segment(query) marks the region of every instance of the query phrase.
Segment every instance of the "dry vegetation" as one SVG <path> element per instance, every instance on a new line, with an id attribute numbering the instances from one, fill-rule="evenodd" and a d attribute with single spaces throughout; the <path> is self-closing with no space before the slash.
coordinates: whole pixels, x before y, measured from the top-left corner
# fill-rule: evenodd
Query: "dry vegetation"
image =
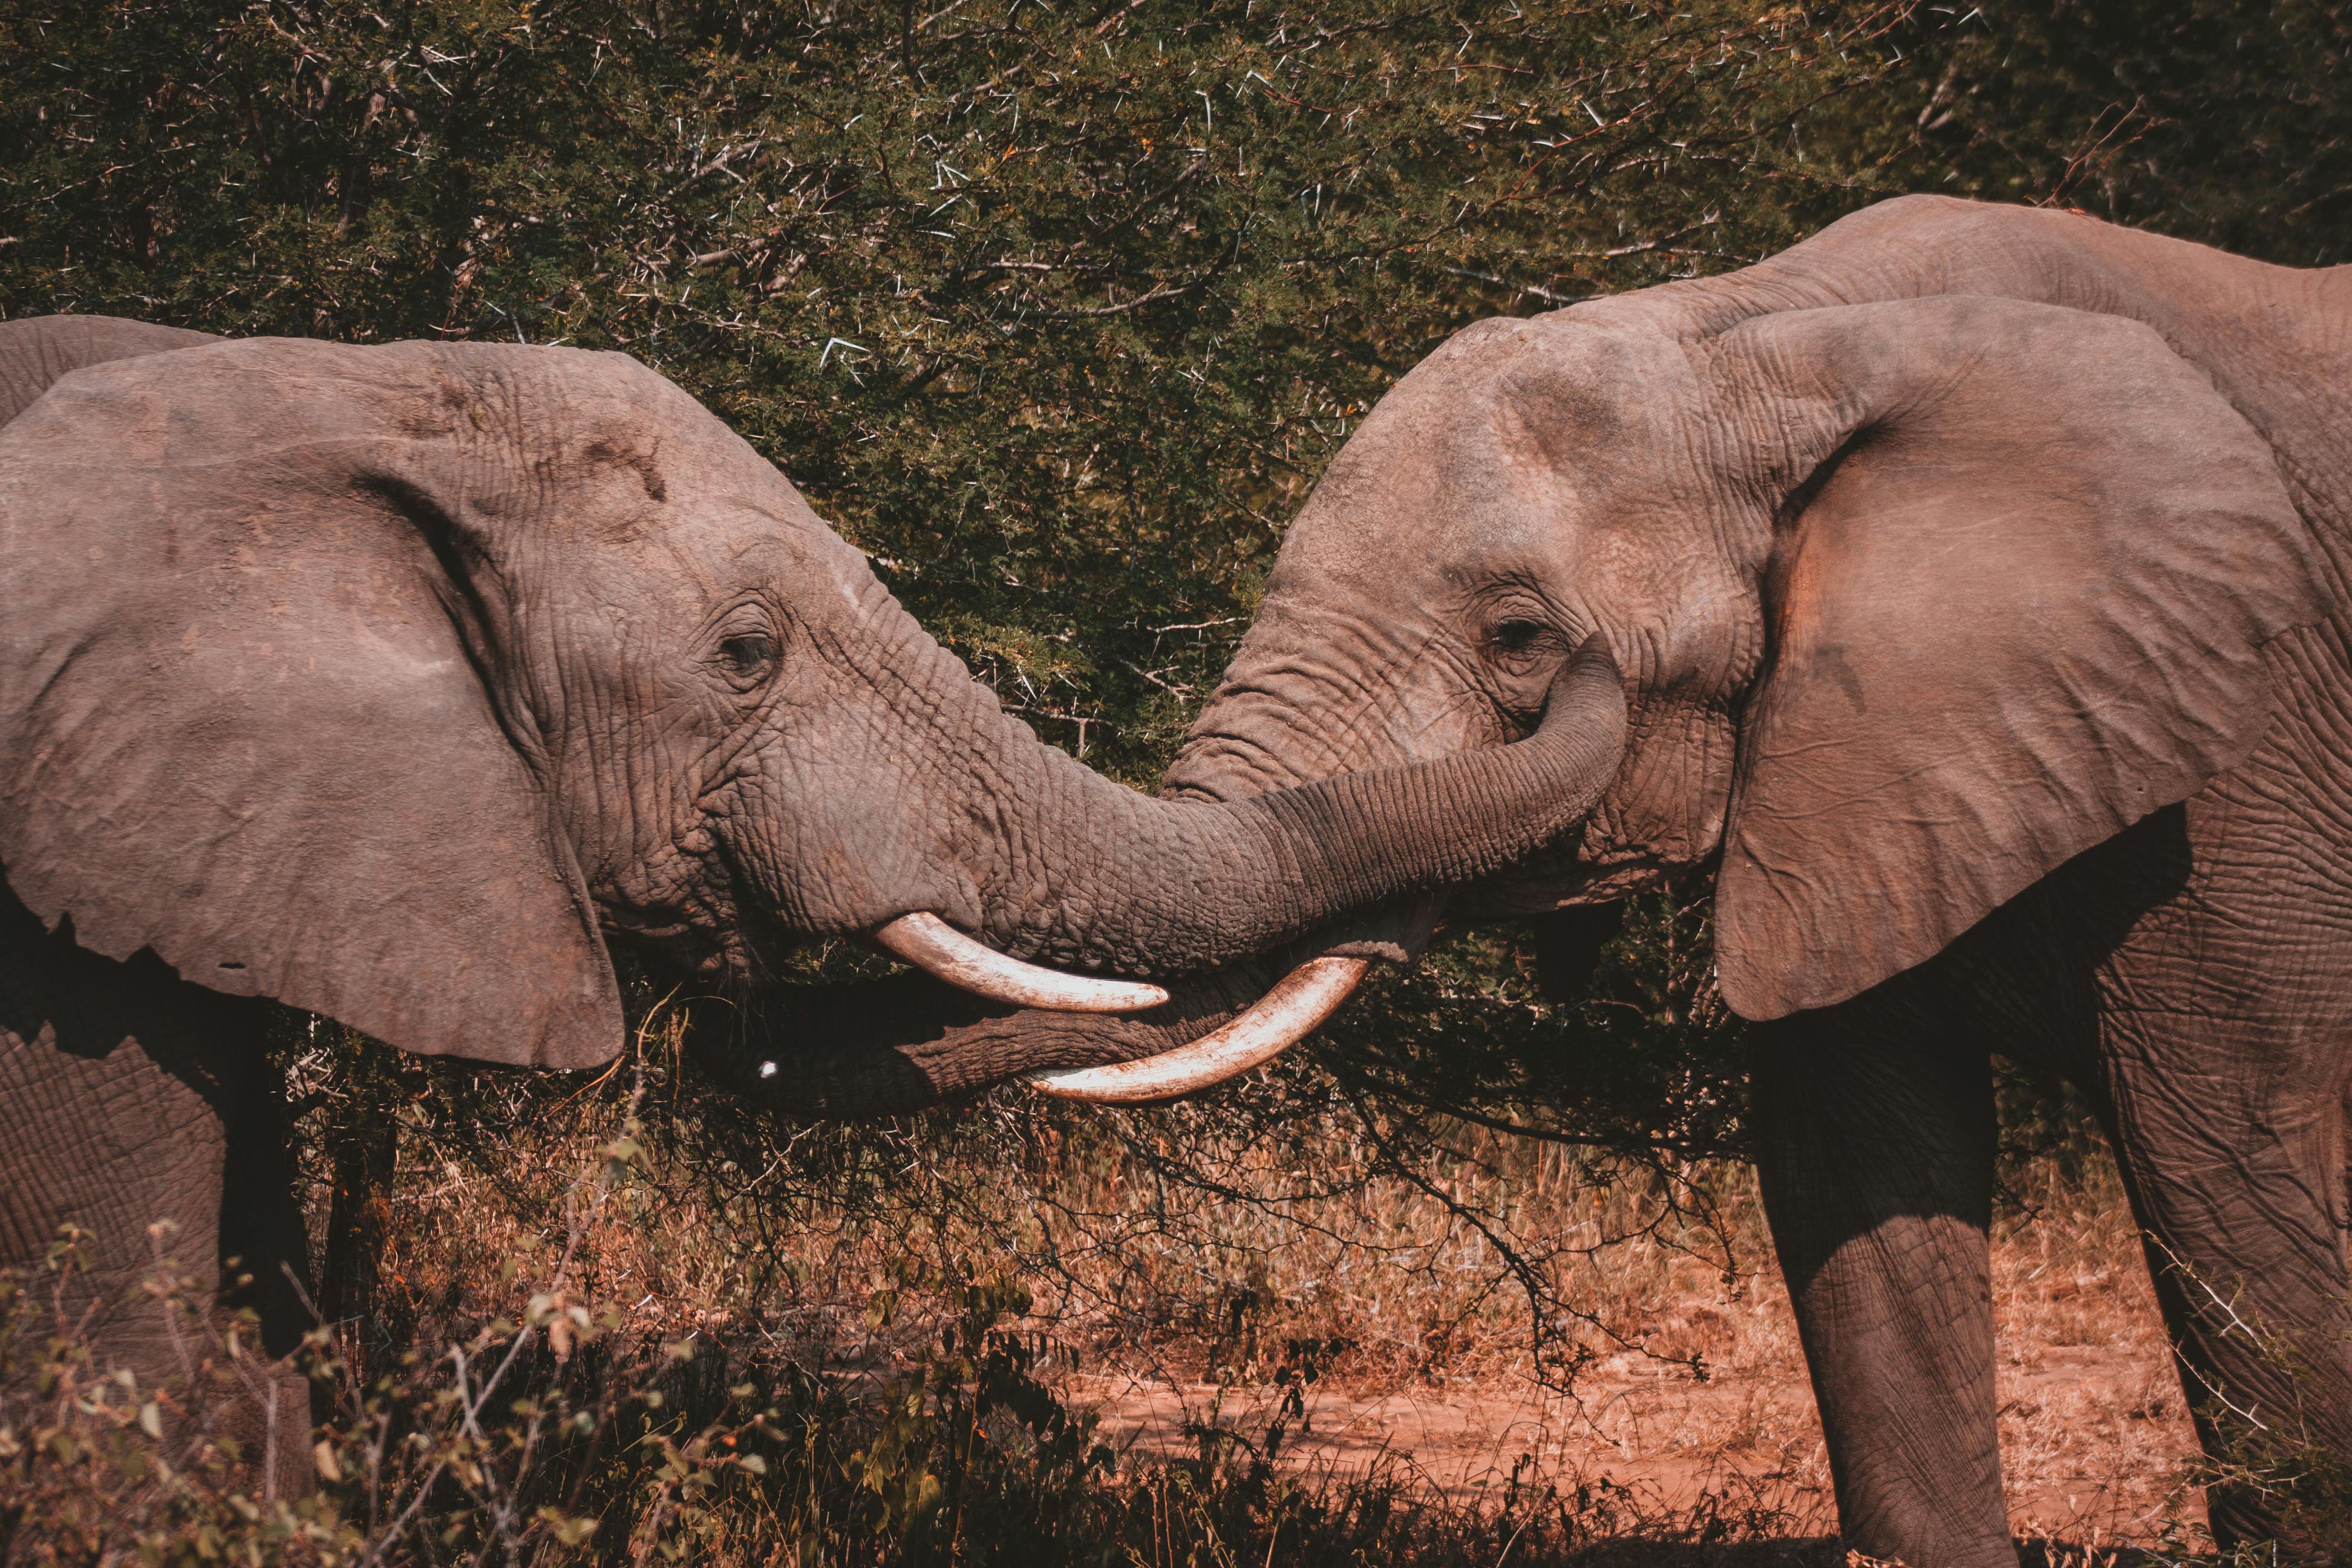
<path id="1" fill-rule="evenodd" d="M 379 1278 L 367 1314 L 321 1331 L 320 1495 L 292 1507 L 255 1504 L 172 1412 L 202 1413 L 203 1392 L 124 1389 L 66 1358 L 47 1405 L 5 1411 L 16 1559 L 107 1560 L 145 1537 L 148 1560 L 555 1561 L 1265 1563 L 1835 1562 L 1827 1477 L 1793 1331 L 1746 1168 L 1725 1161 L 1660 1169 L 1474 1129 L 1413 1172 L 1381 1168 L 1372 1128 L 1317 1072 L 1268 1079 L 1213 1102 L 1129 1116 L 1086 1116 L 1007 1096 L 971 1114 L 864 1130 L 761 1128 L 708 1098 L 657 1026 L 623 1067 L 553 1102 L 514 1076 L 394 1062 L 358 1041 L 309 1047 L 291 1065 L 314 1093 L 305 1128 L 321 1248 L 355 1211 L 331 1191 L 333 1124 L 355 1085 L 389 1084 L 400 1133 Z M 2073 1563 L 2087 1549 L 2141 1547 L 2172 1562 L 2200 1541 L 2190 1435 L 2126 1211 L 2105 1158 L 2075 1150 L 2018 1162 L 1997 1245 L 2004 1438 L 2019 1531 Z M 12 1354 L 55 1354 L 38 1293 L 23 1298 Z"/>

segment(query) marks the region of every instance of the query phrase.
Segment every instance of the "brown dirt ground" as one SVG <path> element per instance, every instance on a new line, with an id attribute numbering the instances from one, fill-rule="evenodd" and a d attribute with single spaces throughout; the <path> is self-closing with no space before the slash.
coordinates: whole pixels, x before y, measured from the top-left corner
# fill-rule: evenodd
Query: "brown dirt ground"
<path id="1" fill-rule="evenodd" d="M 1787 1299 L 1769 1271 L 1657 1328 L 1651 1342 L 1677 1354 L 1699 1350 L 1711 1366 L 1708 1382 L 1636 1353 L 1606 1358 L 1582 1374 L 1573 1398 L 1547 1394 L 1508 1375 L 1397 1387 L 1315 1384 L 1285 1444 L 1288 1461 L 1302 1470 L 1342 1479 L 1395 1466 L 1458 1499 L 1508 1485 L 1513 1474 L 1570 1489 L 1608 1479 L 1647 1517 L 1729 1516 L 1772 1519 L 1776 1534 L 1833 1534 L 1833 1510 L 1822 1444 Z M 2156 1546 L 2168 1527 L 2202 1527 L 2201 1500 L 2180 1479 L 2196 1446 L 2145 1271 L 2135 1258 L 2055 1262 L 2030 1230 L 1995 1248 L 2001 1437 L 2013 1527 L 2023 1536 L 2095 1546 Z M 1105 1438 L 1143 1458 L 1194 1453 L 1186 1423 L 1213 1423 L 1254 1440 L 1263 1436 L 1283 1392 L 1097 1374 L 1071 1379 L 1070 1394 L 1098 1410 Z"/>

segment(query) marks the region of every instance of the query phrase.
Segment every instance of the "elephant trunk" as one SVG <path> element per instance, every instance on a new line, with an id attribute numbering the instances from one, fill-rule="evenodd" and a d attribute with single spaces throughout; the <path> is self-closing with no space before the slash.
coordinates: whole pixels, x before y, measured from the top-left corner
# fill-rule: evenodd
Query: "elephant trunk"
<path id="1" fill-rule="evenodd" d="M 1144 977 L 1198 974 L 1273 949 L 1386 900 L 1489 875 L 1580 821 L 1613 777 L 1625 746 L 1626 711 L 1622 680 L 1602 640 L 1591 637 L 1555 679 L 1540 725 L 1520 743 L 1335 777 L 1227 802 L 1147 797 L 1106 779 L 1020 731 L 1003 799 L 988 804 L 1000 837 L 993 881 L 982 887 L 980 937 L 1014 957 Z"/>
<path id="2" fill-rule="evenodd" d="M 1360 958 L 1316 952 L 1295 973 L 1265 956 L 1311 935 L 1330 942 L 1337 922 L 1413 925 L 1423 906 L 1400 898 L 1487 875 L 1580 822 L 1614 776 L 1626 740 L 1622 679 L 1597 636 L 1561 669 L 1534 734 L 1512 745 L 1355 773 L 1229 801 L 1149 798 L 1085 769 L 993 707 L 970 710 L 984 786 L 968 796 L 969 821 L 950 836 L 975 880 L 970 908 L 907 910 L 873 927 L 882 943 L 948 984 L 917 977 L 836 991 L 770 993 L 766 1023 L 697 1047 L 705 1063 L 759 1103 L 803 1113 L 856 1114 L 916 1109 L 1024 1074 L 1047 1093 L 1133 1103 L 1188 1093 L 1260 1062 L 1305 1035 L 1344 999 L 1366 966 Z M 1185 978 L 1167 989 L 1056 973 L 1028 960 L 1135 975 Z M 1086 1071 L 1149 1058 L 1133 1069 Z M 940 915 L 961 914 L 970 935 Z"/>

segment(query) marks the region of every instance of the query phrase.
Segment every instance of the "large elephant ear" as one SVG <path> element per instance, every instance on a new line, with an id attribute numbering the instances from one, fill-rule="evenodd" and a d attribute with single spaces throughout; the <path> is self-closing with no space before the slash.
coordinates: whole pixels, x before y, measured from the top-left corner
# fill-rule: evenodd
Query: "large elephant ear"
<path id="1" fill-rule="evenodd" d="M 69 374 L 0 436 L 0 870 L 25 903 L 84 945 L 118 959 L 147 947 L 194 983 L 314 1009 L 412 1051 L 570 1068 L 609 1058 L 623 1037 L 615 982 L 582 875 L 552 817 L 532 726 L 508 698 L 497 629 L 514 589 L 499 570 L 549 485 L 511 450 L 529 423 L 509 386 L 456 351 L 415 343 L 371 349 L 261 339 L 118 362 Z"/>
<path id="2" fill-rule="evenodd" d="M 0 426 L 13 420 L 67 373 L 93 364 L 218 342 L 212 334 L 103 315 L 52 315 L 0 322 Z"/>
<path id="3" fill-rule="evenodd" d="M 2312 543 L 2263 438 L 2151 329 L 2122 319 L 2016 301 L 1950 297 L 1787 313 L 1751 320 L 1718 340 L 1730 406 L 1771 455 L 1766 498 L 1784 496 L 1766 584 L 1766 666 L 1744 717 L 1717 902 L 1722 993 L 1743 1016 L 1764 1019 L 1842 1000 L 1922 961 L 2061 863 L 2160 806 L 2184 799 L 2247 756 L 2268 729 L 2273 698 L 2263 645 L 2320 615 L 2322 597 Z"/>

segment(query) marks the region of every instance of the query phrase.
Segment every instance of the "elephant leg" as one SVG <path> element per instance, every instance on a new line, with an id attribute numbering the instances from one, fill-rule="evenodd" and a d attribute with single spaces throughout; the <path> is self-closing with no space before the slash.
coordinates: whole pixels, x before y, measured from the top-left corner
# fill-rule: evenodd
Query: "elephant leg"
<path id="1" fill-rule="evenodd" d="M 2330 1068 L 2294 1048 L 2261 1068 L 2259 1051 L 2220 1057 L 2210 1047 L 2141 1038 L 2116 1041 L 2103 1063 L 2112 1133 L 2201 1442 L 2210 1458 L 2293 1468 L 2315 1447 L 2343 1463 L 2352 1456 L 2352 1283 L 2347 1279 L 2344 1100 L 2340 1085 L 2315 1082 Z M 2297 1525 L 2256 1487 L 2216 1487 L 2208 1492 L 2210 1524 L 2221 1545 L 2298 1537 Z"/>
<path id="2" fill-rule="evenodd" d="M 1918 1568 L 2015 1568 L 1999 1456 L 1989 1254 L 1994 1131 L 1989 1056 L 1955 1046 L 1880 995 L 1760 1028 L 1751 1089 L 1763 1197 L 1813 1382 L 1832 1471 L 1842 1530 L 1850 1547 Z"/>
<path id="3" fill-rule="evenodd" d="M 224 1118 L 227 1139 L 224 1163 L 217 1254 L 222 1270 L 218 1300 L 224 1307 L 253 1313 L 265 1353 L 288 1364 L 319 1320 L 289 1106 L 278 1074 L 249 1069 L 230 1077 L 233 1096 Z M 233 1042 L 240 1061 L 257 1070 L 264 1067 L 265 1046 L 257 1026 L 238 1029 Z"/>
<path id="4" fill-rule="evenodd" d="M 142 1389 L 192 1384 L 207 1355 L 223 1363 L 204 1325 L 177 1321 L 145 1287 L 166 1264 L 201 1310 L 248 1304 L 261 1315 L 265 1356 L 229 1366 L 236 1385 L 198 1404 L 212 1435 L 233 1438 L 271 1493 L 309 1485 L 308 1382 L 282 1357 L 299 1342 L 303 1250 L 287 1159 L 283 1097 L 264 1072 L 263 1009 L 181 983 L 150 958 L 120 964 L 32 929 L 20 906 L 0 910 L 0 1268 L 31 1276 L 44 1307 L 60 1310 L 89 1345 L 93 1373 L 127 1368 Z M 59 1285 L 44 1265 L 63 1226 L 82 1232 L 77 1262 Z M 0 1397 L 13 1404 L 34 1397 L 30 1365 L 6 1367 Z M 166 1428 L 168 1444 L 192 1436 Z"/>

